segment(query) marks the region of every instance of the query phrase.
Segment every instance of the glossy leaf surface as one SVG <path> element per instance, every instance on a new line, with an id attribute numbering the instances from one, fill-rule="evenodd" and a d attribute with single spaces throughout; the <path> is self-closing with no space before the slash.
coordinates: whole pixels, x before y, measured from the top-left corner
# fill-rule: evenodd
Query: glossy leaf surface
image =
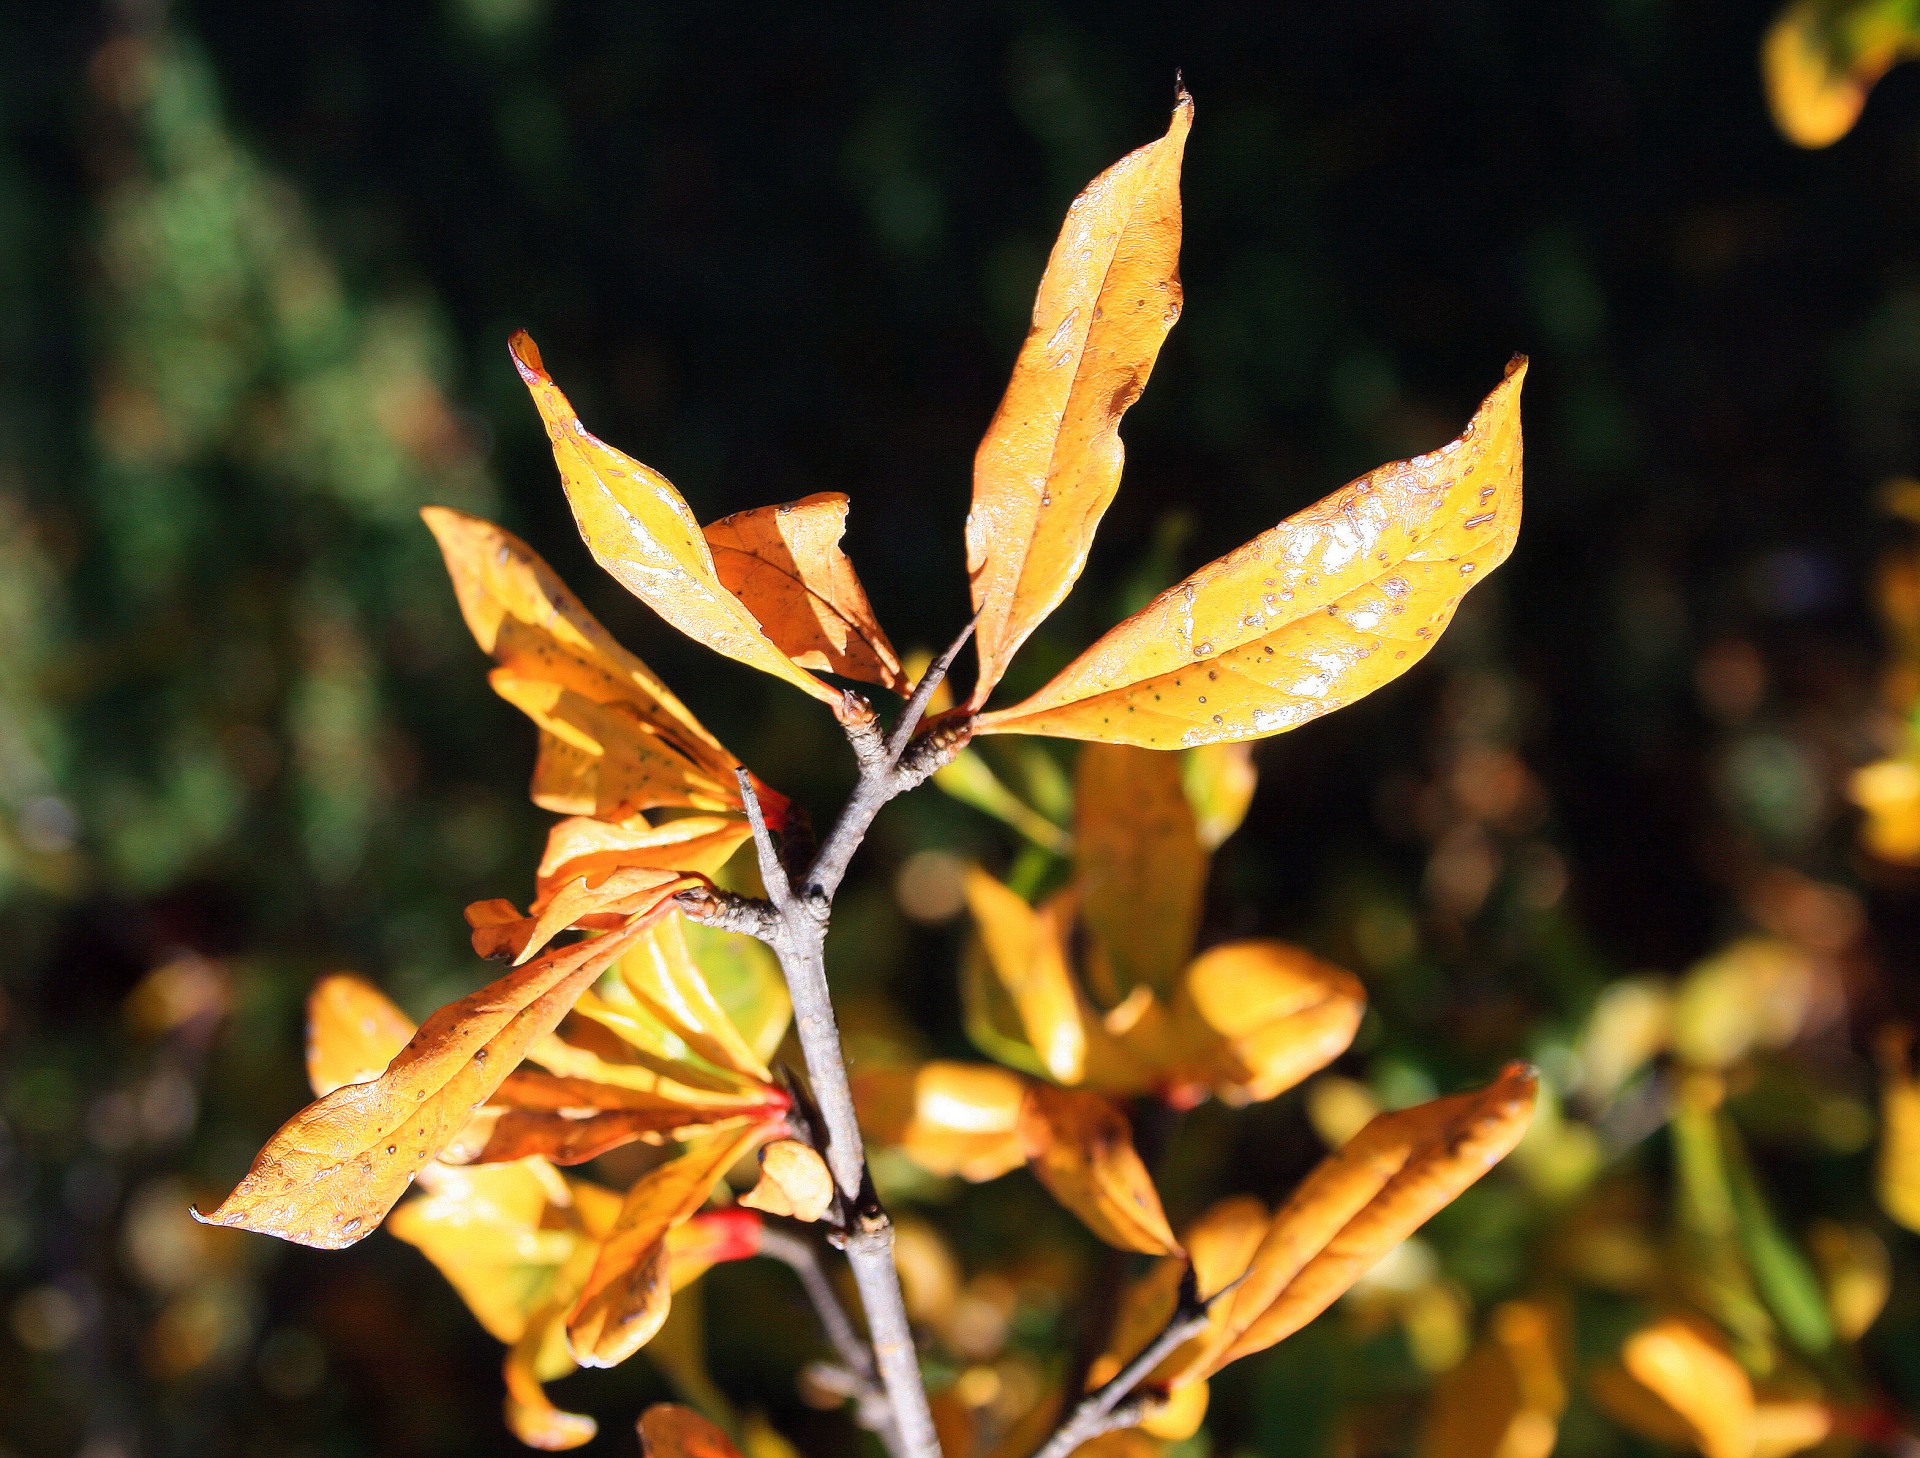
<path id="1" fill-rule="evenodd" d="M 1063 1083 L 1079 1082 L 1087 1057 L 1087 1037 L 1080 997 L 1067 961 L 1072 905 L 1059 900 L 1037 909 L 984 871 L 972 867 L 966 876 L 965 893 L 990 967 L 1017 1012 L 1026 1037 L 1048 1075 Z"/>
<path id="2" fill-rule="evenodd" d="M 1184 1043 L 1197 1050 L 1193 1074 L 1228 1102 L 1241 1104 L 1272 1099 L 1330 1063 L 1349 1047 L 1366 1009 L 1365 989 L 1353 975 L 1292 945 L 1269 939 L 1252 939 L 1218 945 L 1197 958 L 1183 973 L 1174 1010 Z"/>

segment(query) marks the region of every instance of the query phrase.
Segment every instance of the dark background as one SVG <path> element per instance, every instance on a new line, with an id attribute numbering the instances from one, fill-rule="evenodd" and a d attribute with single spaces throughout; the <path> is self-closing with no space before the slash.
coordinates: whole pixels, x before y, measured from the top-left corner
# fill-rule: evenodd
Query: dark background
<path id="1" fill-rule="evenodd" d="M 630 0 L 134 0 L 0 9 L 0 1255 L 14 1322 L 0 1338 L 0 1451 L 22 1454 L 504 1452 L 492 1348 L 416 1255 L 381 1237 L 349 1255 L 192 1245 L 163 1214 L 226 1183 L 300 1096 L 298 1001 L 317 972 L 351 966 L 419 1012 L 474 985 L 458 908 L 476 896 L 525 896 L 544 818 L 523 800 L 533 733 L 487 690 L 416 507 L 449 501 L 524 534 L 762 777 L 824 813 L 849 777 L 831 722 L 800 697 L 679 639 L 590 566 L 504 341 L 524 325 L 594 430 L 669 474 L 703 518 L 825 489 L 854 497 L 848 546 L 896 643 L 944 643 L 965 613 L 961 535 L 972 451 L 1004 384 L 1053 230 L 1087 178 L 1164 128 L 1178 71 L 1198 102 L 1184 180 L 1186 310 L 1126 428 L 1128 470 L 1083 582 L 1022 658 L 1011 688 L 1029 687 L 1137 600 L 1369 467 L 1451 438 L 1515 351 L 1528 352 L 1526 521 L 1517 551 L 1426 666 L 1358 707 L 1263 746 L 1255 815 L 1222 864 L 1209 925 L 1293 936 L 1364 963 L 1369 932 L 1416 939 L 1404 978 L 1376 986 L 1381 1040 L 1443 1087 L 1533 1048 L 1623 971 L 1684 968 L 1757 918 L 1751 889 L 1769 870 L 1818 879 L 1866 908 L 1864 1006 L 1911 1003 L 1912 888 L 1853 851 L 1844 773 L 1880 751 L 1872 563 L 1897 530 L 1878 505 L 1882 483 L 1914 468 L 1920 372 L 1920 77 L 1896 70 L 1837 147 L 1798 152 L 1770 124 L 1755 60 L 1768 6 L 1628 0 L 1565 4 L 661 6 Z M 887 867 L 929 845 L 1005 860 L 1011 843 L 993 824 L 930 793 L 889 813 L 867 855 L 841 952 L 851 984 L 904 1010 L 933 1048 L 960 1054 L 951 927 L 917 927 L 893 905 Z M 1280 1365 L 1223 1419 L 1231 1442 L 1318 1449 Z M 1240 1146 L 1240 1176 L 1271 1197 L 1312 1153 L 1297 1110 L 1273 1111 Z M 1465 848 L 1449 831 L 1487 766 L 1526 775 L 1525 823 Z M 644 1362 L 565 1390 L 608 1420 L 599 1451 L 632 1451 L 621 1417 L 662 1389 Z M 791 1350 L 723 1334 L 715 1370 L 781 1412 Z M 176 1017 L 128 996 L 167 966 L 207 1000 Z M 708 1296 L 711 1326 L 753 1291 L 730 1272 Z M 1461 854 L 1493 867 L 1477 895 L 1454 895 Z"/>

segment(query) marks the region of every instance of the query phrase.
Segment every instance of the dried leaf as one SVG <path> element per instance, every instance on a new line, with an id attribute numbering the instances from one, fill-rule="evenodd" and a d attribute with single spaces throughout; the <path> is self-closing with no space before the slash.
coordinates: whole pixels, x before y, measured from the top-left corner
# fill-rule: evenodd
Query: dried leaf
<path id="1" fill-rule="evenodd" d="M 1195 1051 L 1191 1077 L 1211 1085 L 1218 1096 L 1239 1105 L 1274 1098 L 1331 1062 L 1349 1046 L 1366 1008 L 1365 989 L 1353 975 L 1296 947 L 1275 940 L 1257 939 L 1227 943 L 1210 949 L 1186 968 L 1175 1003 L 1176 1036 Z"/>
<path id="2" fill-rule="evenodd" d="M 1322 1162 L 1276 1214 L 1218 1330 L 1188 1375 L 1201 1376 L 1286 1338 L 1322 1312 L 1374 1264 L 1509 1152 L 1530 1122 L 1538 1077 L 1528 1065 L 1514 1064 L 1488 1087 L 1376 1117 L 1349 1143 Z"/>
<path id="3" fill-rule="evenodd" d="M 811 1146 L 786 1138 L 766 1146 L 761 1153 L 761 1175 L 754 1188 L 740 1198 L 739 1204 L 774 1215 L 810 1222 L 821 1220 L 833 1203 L 835 1189 L 832 1176 L 821 1156 Z"/>
<path id="4" fill-rule="evenodd" d="M 1114 1003 L 1140 985 L 1165 993 L 1191 954 L 1198 928 L 1208 860 L 1182 782 L 1180 762 L 1175 756 L 1125 745 L 1093 744 L 1082 752 L 1076 774 L 1075 864 L 1086 922 L 1104 962 L 1114 973 L 1114 986 L 1095 990 Z"/>
<path id="5" fill-rule="evenodd" d="M 1465 592 L 1508 557 L 1518 533 L 1521 502 L 1520 392 L 1527 362 L 1518 357 L 1459 439 L 1430 454 L 1378 468 L 1194 574 L 1112 629 L 1026 702 L 980 716 L 974 732 L 1038 734 L 1171 749 L 1278 734 L 1353 702 L 1414 666 L 1443 632 Z"/>
<path id="6" fill-rule="evenodd" d="M 364 980 L 343 972 L 323 977 L 313 988 L 308 998 L 306 1060 L 309 1080 L 316 1097 L 322 1097 L 346 1085 L 367 1082 L 378 1077 L 413 1037 L 416 1026 L 392 1001 Z"/>
<path id="7" fill-rule="evenodd" d="M 747 607 L 721 582 L 710 547 L 686 502 L 664 476 L 592 436 L 545 370 L 537 347 L 523 330 L 509 341 L 513 359 L 546 425 L 566 493 L 587 546 L 601 566 L 673 626 L 717 652 L 789 682 L 828 704 L 838 704 L 841 694 L 792 662 L 768 637 Z"/>
<path id="8" fill-rule="evenodd" d="M 639 1421 L 638 1427 L 645 1458 L 741 1458 L 740 1454 L 723 1432 L 691 1409 L 673 1404 L 656 1404 L 645 1412 Z"/>
<path id="9" fill-rule="evenodd" d="M 1067 941 L 1071 925 L 1071 906 L 1058 900 L 1038 910 L 978 867 L 968 870 L 964 891 L 992 969 L 1016 1009 L 1027 1038 L 1049 1076 L 1063 1083 L 1078 1083 L 1085 1068 L 1088 1038 L 1082 1003 L 1067 963 Z"/>
<path id="10" fill-rule="evenodd" d="M 530 547 L 500 527 L 449 508 L 429 507 L 422 514 L 442 550 L 463 616 L 480 647 L 501 665 L 489 678 L 496 691 L 532 718 L 542 731 L 540 764 L 536 767 L 534 800 L 547 809 L 617 820 L 661 805 L 713 810 L 738 808 L 737 763 L 641 661 L 619 645 Z"/>
<path id="11" fill-rule="evenodd" d="M 1031 1169 L 1056 1198 L 1103 1240 L 1117 1247 L 1156 1255 L 1178 1252 L 1180 1247 L 1169 1228 L 1155 1187 L 1133 1144 L 1131 1130 L 1122 1110 L 1102 1095 L 1036 1083 L 1027 1088 L 1020 1115 L 1020 1132 Z"/>
<path id="12" fill-rule="evenodd" d="M 968 566 L 976 609 L 979 676 L 969 707 L 979 709 L 1029 633 L 1062 602 L 1085 565 L 1092 537 L 1118 486 L 1124 455 L 1117 425 L 1140 393 L 1182 303 L 1177 263 L 1181 236 L 1180 166 L 1194 107 L 1182 91 L 1166 136 L 1129 154 L 1094 180 L 1071 206 L 1039 287 L 1029 334 L 1016 361 L 1011 382 L 976 456 L 973 497 L 967 524 Z"/>
<path id="13" fill-rule="evenodd" d="M 1904 0 L 1797 0 L 1780 11 L 1764 39 L 1761 57 L 1768 101 L 1777 127 L 1792 143 L 1805 148 L 1823 148 L 1837 141 L 1851 131 L 1873 87 L 1894 64 L 1920 53 L 1920 23 Z"/>
<path id="14" fill-rule="evenodd" d="M 1465 1360 L 1442 1377 L 1435 1390 L 1419 1450 L 1420 1458 L 1548 1458 L 1557 1440 L 1559 1420 L 1566 1403 L 1566 1391 L 1554 1345 L 1552 1323 L 1547 1311 L 1530 1302 L 1508 1302 L 1494 1310 L 1485 1336 Z"/>
<path id="15" fill-rule="evenodd" d="M 694 1215 L 730 1166 L 778 1127 L 757 1123 L 692 1142 L 681 1156 L 643 1175 L 628 1192 L 616 1223 L 599 1248 L 591 1275 L 567 1323 L 568 1342 L 579 1365 L 592 1367 L 612 1367 L 633 1354 L 657 1332 L 669 1309 L 670 1291 L 665 1242 L 668 1232 Z"/>
<path id="16" fill-rule="evenodd" d="M 910 687 L 893 648 L 875 618 L 865 592 L 840 545 L 847 519 L 848 497 L 838 493 L 818 493 L 790 503 L 738 512 L 703 529 L 721 584 L 742 602 L 779 650 L 802 668 L 829 671 L 906 694 Z"/>
<path id="17" fill-rule="evenodd" d="M 435 1157 L 518 1064 L 534 1041 L 553 1029 L 583 990 L 626 948 L 635 932 L 625 931 L 556 950 L 432 1014 L 382 1075 L 372 1081 L 342 1086 L 297 1114 L 270 1139 L 237 1189 L 202 1220 L 247 1229 L 326 1249 L 340 1249 L 359 1241 L 381 1221 L 425 1163 Z"/>

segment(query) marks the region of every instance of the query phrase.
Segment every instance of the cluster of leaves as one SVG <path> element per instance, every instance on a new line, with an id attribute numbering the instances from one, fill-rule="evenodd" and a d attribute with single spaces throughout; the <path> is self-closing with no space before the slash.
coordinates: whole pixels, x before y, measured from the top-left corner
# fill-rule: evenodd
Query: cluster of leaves
<path id="1" fill-rule="evenodd" d="M 1019 704 L 986 707 L 1013 654 L 1072 588 L 1121 473 L 1119 427 L 1179 312 L 1179 167 L 1193 109 L 1183 93 L 1167 134 L 1102 173 L 1068 211 L 1005 399 L 978 453 L 967 541 L 979 670 L 971 696 L 914 731 L 950 659 L 924 673 L 884 749 L 868 702 L 822 672 L 902 693 L 909 682 L 839 544 L 847 500 L 831 494 L 735 514 L 703 529 L 666 478 L 588 433 L 524 333 L 512 341 L 586 544 L 608 572 L 680 631 L 827 704 L 888 794 L 912 787 L 979 735 L 1013 733 L 1089 740 L 1067 881 L 1037 906 L 978 869 L 967 882 L 984 949 L 966 981 L 980 1039 L 1026 1075 L 938 1064 L 866 1083 L 866 1122 L 928 1165 L 985 1179 L 1023 1162 L 1104 1241 L 1163 1259 L 1130 1293 L 1086 1403 L 1058 1389 L 1003 1433 L 970 1433 L 956 1448 L 1017 1452 L 1058 1425 L 1049 1455 L 1142 1423 L 1184 1435 L 1198 1425 L 1208 1375 L 1295 1332 L 1514 1146 L 1532 1113 L 1537 1077 L 1517 1064 L 1486 1088 L 1379 1115 L 1274 1210 L 1233 1196 L 1176 1239 L 1132 1138 L 1130 1111 L 1271 1099 L 1340 1054 L 1357 1029 L 1365 998 L 1353 976 L 1287 944 L 1242 940 L 1193 954 L 1207 856 L 1245 812 L 1252 770 L 1234 743 L 1295 727 L 1388 683 L 1428 652 L 1468 590 L 1512 550 L 1520 508 L 1519 360 L 1453 444 L 1365 476 L 1160 594 Z M 740 1206 L 831 1227 L 844 1242 L 886 1226 L 861 1177 L 833 1179 L 850 1153 L 830 1122 L 847 1077 L 836 1046 L 801 1036 L 819 1109 L 768 1062 L 790 1014 L 780 983 L 735 942 L 750 930 L 775 948 L 798 1003 L 792 874 L 823 922 L 833 886 L 801 812 L 750 774 L 640 661 L 616 643 L 530 548 L 491 523 L 436 507 L 427 511 L 474 639 L 495 659 L 492 687 L 540 728 L 533 799 L 558 814 L 527 910 L 500 899 L 468 907 L 474 949 L 513 970 L 414 1027 L 367 985 L 336 978 L 317 988 L 309 1017 L 313 1102 L 277 1133 L 207 1221 L 335 1250 L 370 1234 L 417 1179 L 423 1188 L 389 1223 L 443 1268 L 489 1330 L 507 1343 L 508 1422 L 536 1447 L 576 1446 L 593 1426 L 546 1403 L 541 1379 L 625 1360 L 662 1330 L 674 1291 L 709 1265 L 765 1249 L 764 1222 L 737 1209 L 701 1213 L 734 1165 L 759 1151 L 760 1180 Z M 886 1381 L 870 1423 L 898 1453 L 920 1454 L 912 1413 L 927 1402 L 876 1358 L 849 1357 L 855 1376 Z M 557 1172 L 637 1142 L 678 1147 L 619 1192 Z M 716 1452 L 724 1441 L 694 1418 L 668 1411 L 642 1425 L 652 1452 Z M 767 901 L 728 892 L 728 862 L 752 837 Z M 888 1295 L 861 1284 L 876 1338 Z M 731 928 L 696 948 L 688 919 Z"/>

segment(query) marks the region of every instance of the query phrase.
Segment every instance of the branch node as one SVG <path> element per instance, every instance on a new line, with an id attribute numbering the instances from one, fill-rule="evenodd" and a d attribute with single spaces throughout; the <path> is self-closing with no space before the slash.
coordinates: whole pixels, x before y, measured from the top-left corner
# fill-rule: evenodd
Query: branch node
<path id="1" fill-rule="evenodd" d="M 930 665 L 911 695 L 886 745 L 889 760 L 897 764 L 933 697 L 959 653 L 973 633 L 979 614 L 977 609 L 949 647 Z"/>

